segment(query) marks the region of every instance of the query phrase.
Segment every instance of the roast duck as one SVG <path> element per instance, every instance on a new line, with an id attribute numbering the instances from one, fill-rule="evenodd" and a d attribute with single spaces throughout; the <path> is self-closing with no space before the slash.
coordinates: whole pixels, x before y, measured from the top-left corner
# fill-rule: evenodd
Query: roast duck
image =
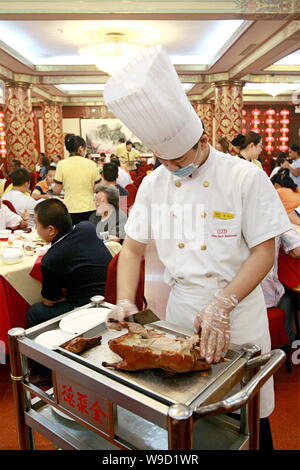
<path id="1" fill-rule="evenodd" d="M 112 367 L 118 370 L 136 371 L 150 369 L 162 369 L 174 373 L 185 373 L 193 371 L 201 371 L 208 370 L 211 366 L 200 356 L 199 343 L 200 339 L 199 335 L 195 335 L 185 338 L 168 336 L 153 329 L 147 329 L 136 323 L 128 322 L 121 322 L 122 327 L 128 328 L 128 333 L 114 339 L 111 339 L 108 343 L 110 349 L 121 357 L 122 361 L 111 363 L 103 362 L 102 365 L 106 367 Z"/>
<path id="2" fill-rule="evenodd" d="M 90 338 L 78 337 L 68 342 L 63 348 L 75 354 L 80 354 L 85 351 L 100 344 L 101 342 L 102 336 L 95 336 L 97 337 Z"/>

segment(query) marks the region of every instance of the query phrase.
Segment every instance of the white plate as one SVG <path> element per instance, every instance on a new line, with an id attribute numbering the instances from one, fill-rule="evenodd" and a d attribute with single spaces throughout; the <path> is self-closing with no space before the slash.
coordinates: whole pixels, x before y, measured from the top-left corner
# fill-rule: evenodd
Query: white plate
<path id="1" fill-rule="evenodd" d="M 74 335 L 70 333 L 68 333 L 59 329 L 55 329 L 47 332 L 45 332 L 37 336 L 35 339 L 36 342 L 50 349 L 53 349 L 58 346 L 62 344 L 72 338 Z"/>
<path id="2" fill-rule="evenodd" d="M 71 333 L 76 334 L 83 332 L 99 324 L 105 320 L 110 309 L 102 307 L 103 308 L 96 308 L 84 309 L 74 312 L 69 315 L 65 317 L 60 321 L 59 326 L 63 331 Z"/>

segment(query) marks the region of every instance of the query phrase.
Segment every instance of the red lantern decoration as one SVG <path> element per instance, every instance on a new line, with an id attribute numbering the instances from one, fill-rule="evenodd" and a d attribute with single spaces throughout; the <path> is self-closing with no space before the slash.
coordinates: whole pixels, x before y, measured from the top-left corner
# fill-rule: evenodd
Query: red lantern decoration
<path id="1" fill-rule="evenodd" d="M 289 128 L 283 127 L 284 128 L 280 128 L 280 132 L 284 134 L 290 133 L 289 132 Z"/>
<path id="2" fill-rule="evenodd" d="M 243 128 L 242 131 L 243 134 L 247 133 L 246 132 L 246 128 Z"/>
<path id="3" fill-rule="evenodd" d="M 279 140 L 282 142 L 288 142 L 289 140 L 290 139 L 286 136 L 283 136 L 279 137 Z"/>
<path id="4" fill-rule="evenodd" d="M 274 115 L 276 113 L 274 109 L 268 109 L 266 112 L 267 115 L 270 116 Z"/>
<path id="5" fill-rule="evenodd" d="M 241 115 L 246 116 L 246 114 L 247 114 L 245 110 L 243 108 L 242 113 L 243 114 Z"/>
<path id="6" fill-rule="evenodd" d="M 279 149 L 284 152 L 288 150 L 288 146 L 286 145 L 282 145 L 278 147 L 280 148 Z"/>
<path id="7" fill-rule="evenodd" d="M 274 142 L 275 138 L 272 136 L 268 136 L 264 139 L 268 142 Z"/>
<path id="8" fill-rule="evenodd" d="M 259 125 L 261 121 L 258 119 L 254 119 L 253 121 L 252 119 L 252 123 L 255 125 Z"/>
<path id="9" fill-rule="evenodd" d="M 290 113 L 290 111 L 286 109 L 284 109 L 280 111 L 280 115 L 285 116 L 289 115 Z"/>
<path id="10" fill-rule="evenodd" d="M 271 118 L 269 118 L 266 120 L 266 124 L 271 125 L 275 123 L 275 120 Z"/>
<path id="11" fill-rule="evenodd" d="M 290 122 L 290 120 L 288 119 L 282 119 L 281 118 L 280 123 L 284 125 L 288 125 Z"/>
<path id="12" fill-rule="evenodd" d="M 260 110 L 255 108 L 255 109 L 252 110 L 252 115 L 257 116 L 261 114 L 261 111 Z"/>
<path id="13" fill-rule="evenodd" d="M 250 129 L 252 130 L 251 131 L 259 134 L 261 131 L 259 128 L 255 127 L 254 127 Z"/>

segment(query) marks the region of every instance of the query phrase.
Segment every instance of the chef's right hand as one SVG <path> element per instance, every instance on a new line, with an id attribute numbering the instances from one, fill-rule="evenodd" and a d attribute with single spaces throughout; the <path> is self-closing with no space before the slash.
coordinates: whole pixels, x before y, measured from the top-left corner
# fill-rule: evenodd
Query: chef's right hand
<path id="1" fill-rule="evenodd" d="M 123 299 L 118 302 L 114 309 L 109 312 L 106 319 L 106 326 L 111 329 L 120 330 L 124 327 L 119 323 L 123 321 L 131 315 L 138 312 L 136 305 L 131 302 L 131 301 L 127 299 Z"/>

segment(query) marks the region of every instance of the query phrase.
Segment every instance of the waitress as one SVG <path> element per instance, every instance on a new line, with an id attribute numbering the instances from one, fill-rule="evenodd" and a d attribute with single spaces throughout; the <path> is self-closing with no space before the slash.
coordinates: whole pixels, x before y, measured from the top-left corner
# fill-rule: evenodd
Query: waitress
<path id="1" fill-rule="evenodd" d="M 134 298 L 139 276 L 140 260 L 148 243 L 155 238 L 158 255 L 165 267 L 165 280 L 171 287 L 167 308 L 166 320 L 192 330 L 201 331 L 200 351 L 208 362 L 219 362 L 222 353 L 227 352 L 230 342 L 242 345 L 248 342 L 258 344 L 264 353 L 270 351 L 270 340 L 267 314 L 263 295 L 259 284 L 271 268 L 274 260 L 274 237 L 290 229 L 291 225 L 280 201 L 266 174 L 257 167 L 241 159 L 218 152 L 210 146 L 202 124 L 188 100 L 169 58 L 160 46 L 154 46 L 139 56 L 109 79 L 104 92 L 104 98 L 107 105 L 142 142 L 158 154 L 162 165 L 143 180 L 127 222 L 125 229 L 127 235 L 120 255 L 118 267 L 118 304 L 109 317 L 121 319 L 135 312 Z M 266 418 L 274 409 L 273 382 L 271 378 L 261 389 L 261 418 Z M 271 432 L 268 448 L 272 446 Z"/>
<path id="2" fill-rule="evenodd" d="M 73 134 L 67 134 L 65 137 L 65 144 L 66 148 L 69 152 L 69 157 L 58 162 L 54 178 L 55 185 L 52 191 L 56 194 L 60 194 L 63 189 L 64 193 L 64 202 L 67 207 L 72 219 L 73 225 L 83 221 L 88 221 L 91 214 L 95 211 L 94 192 L 94 187 L 100 180 L 100 174 L 96 164 L 92 161 L 85 158 L 86 148 L 85 140 L 81 137 Z"/>

